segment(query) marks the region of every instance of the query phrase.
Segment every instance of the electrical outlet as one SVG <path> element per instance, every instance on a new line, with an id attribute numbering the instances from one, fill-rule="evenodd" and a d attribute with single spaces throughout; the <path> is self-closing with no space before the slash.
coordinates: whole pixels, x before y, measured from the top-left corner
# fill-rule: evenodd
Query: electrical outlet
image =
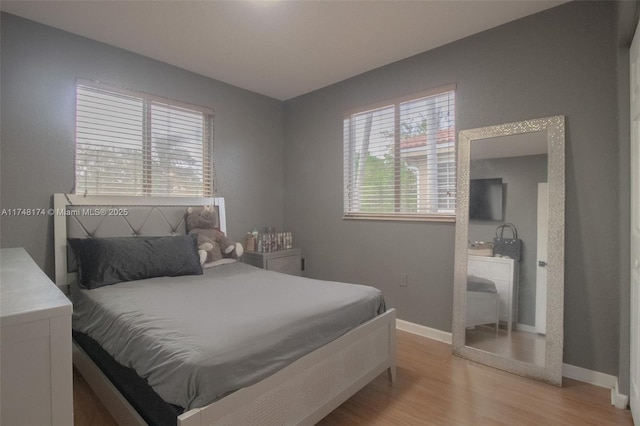
<path id="1" fill-rule="evenodd" d="M 408 274 L 406 273 L 400 273 L 399 280 L 399 285 L 403 287 L 407 287 L 408 285 Z"/>

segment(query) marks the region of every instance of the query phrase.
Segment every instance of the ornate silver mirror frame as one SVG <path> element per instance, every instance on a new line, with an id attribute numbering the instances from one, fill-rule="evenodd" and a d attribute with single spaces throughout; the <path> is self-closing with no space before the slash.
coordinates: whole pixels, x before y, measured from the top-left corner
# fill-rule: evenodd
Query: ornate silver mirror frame
<path id="1" fill-rule="evenodd" d="M 453 327 L 453 353 L 461 357 L 510 372 L 562 386 L 564 272 L 565 167 L 565 141 L 564 116 L 550 117 L 460 131 L 458 143 L 457 207 L 455 241 L 454 288 Z M 465 345 L 465 324 L 467 279 L 471 144 L 477 140 L 547 131 L 548 151 L 548 189 L 549 199 L 547 287 L 546 342 L 543 366 L 508 358 Z"/>

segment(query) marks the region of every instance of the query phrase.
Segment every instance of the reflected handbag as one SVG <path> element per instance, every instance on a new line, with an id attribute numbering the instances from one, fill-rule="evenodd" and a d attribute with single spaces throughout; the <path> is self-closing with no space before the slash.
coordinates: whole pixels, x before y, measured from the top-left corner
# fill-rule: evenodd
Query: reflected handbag
<path id="1" fill-rule="evenodd" d="M 522 251 L 522 240 L 518 239 L 517 235 L 517 231 L 514 225 L 506 222 L 505 224 L 501 225 L 496 228 L 496 234 L 494 238 L 494 255 L 498 255 L 511 258 L 517 261 L 521 261 Z M 511 238 L 504 238 L 504 232 L 505 228 L 509 229 L 512 234 Z"/>

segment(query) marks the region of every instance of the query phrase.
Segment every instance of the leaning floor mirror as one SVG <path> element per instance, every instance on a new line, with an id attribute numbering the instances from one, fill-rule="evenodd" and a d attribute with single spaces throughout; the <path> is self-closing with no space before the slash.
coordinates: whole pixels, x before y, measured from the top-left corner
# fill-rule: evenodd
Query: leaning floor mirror
<path id="1" fill-rule="evenodd" d="M 454 287 L 453 350 L 454 354 L 477 362 L 556 385 L 562 385 L 564 270 L 565 164 L 564 116 L 555 116 L 460 131 L 458 142 L 458 171 Z"/>

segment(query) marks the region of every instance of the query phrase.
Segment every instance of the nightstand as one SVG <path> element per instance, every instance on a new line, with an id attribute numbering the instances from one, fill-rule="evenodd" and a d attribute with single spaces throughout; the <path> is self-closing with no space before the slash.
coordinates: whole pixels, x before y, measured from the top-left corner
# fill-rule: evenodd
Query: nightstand
<path id="1" fill-rule="evenodd" d="M 291 248 L 293 249 L 277 250 L 279 251 L 261 253 L 257 252 L 244 252 L 242 258 L 245 263 L 262 268 L 267 270 L 284 273 L 292 275 L 301 276 L 301 250 L 298 248 Z"/>

